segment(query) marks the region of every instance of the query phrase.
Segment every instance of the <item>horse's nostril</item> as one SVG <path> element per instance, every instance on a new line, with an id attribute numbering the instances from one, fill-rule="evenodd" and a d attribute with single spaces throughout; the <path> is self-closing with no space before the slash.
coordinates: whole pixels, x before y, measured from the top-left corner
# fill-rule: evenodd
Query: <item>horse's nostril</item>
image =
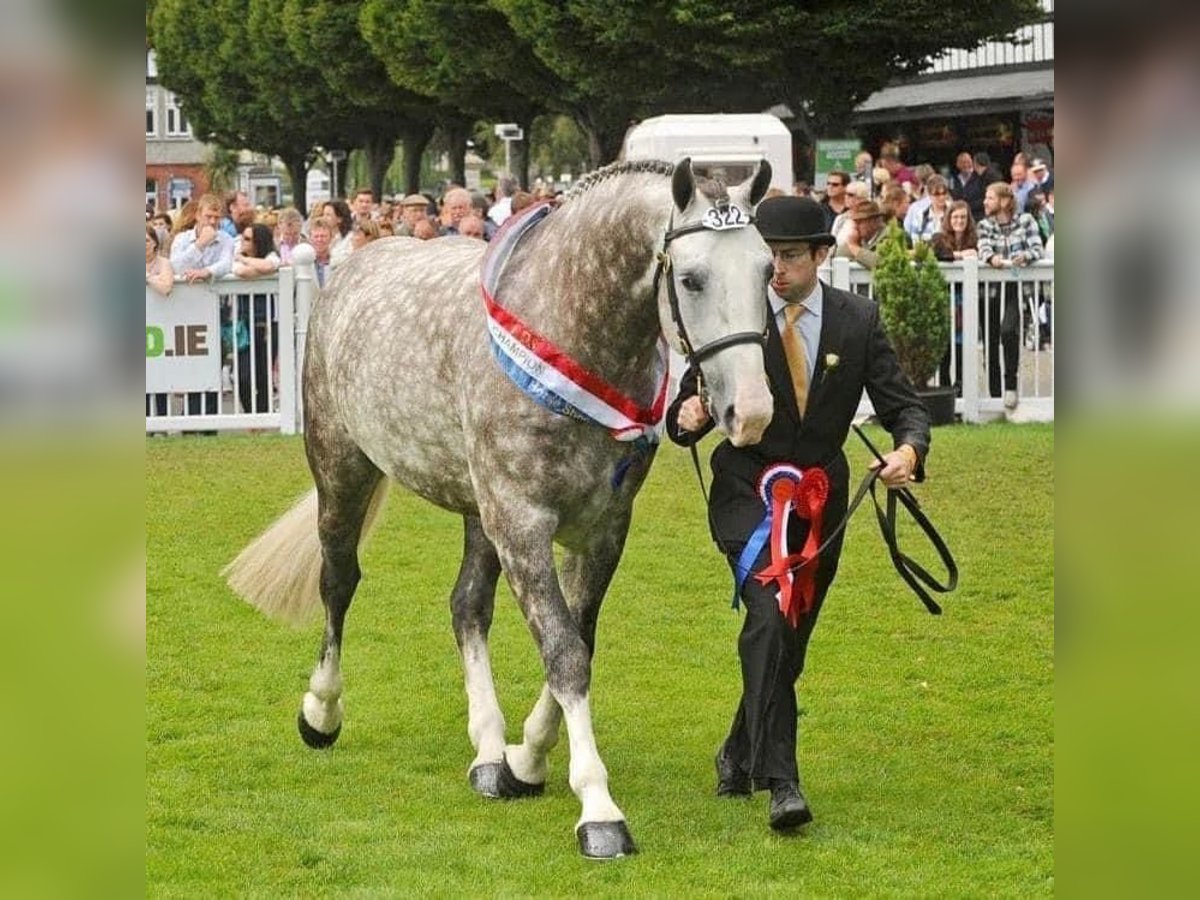
<path id="1" fill-rule="evenodd" d="M 722 417 L 722 422 L 726 431 L 731 430 L 735 419 L 735 410 L 733 404 L 731 404 L 726 407 Z"/>

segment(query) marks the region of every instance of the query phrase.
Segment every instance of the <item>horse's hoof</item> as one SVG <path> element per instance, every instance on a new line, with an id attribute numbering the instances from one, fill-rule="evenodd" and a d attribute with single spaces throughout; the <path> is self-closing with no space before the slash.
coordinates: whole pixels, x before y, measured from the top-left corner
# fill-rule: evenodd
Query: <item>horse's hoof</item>
<path id="1" fill-rule="evenodd" d="M 498 799 L 504 796 L 501 785 L 501 777 L 502 763 L 484 763 L 469 769 L 469 780 L 471 787 L 475 792 L 483 797 L 491 799 Z"/>
<path id="2" fill-rule="evenodd" d="M 544 783 L 536 784 L 526 782 L 518 778 L 513 772 L 506 759 L 502 758 L 499 767 L 497 782 L 498 792 L 496 796 L 508 799 L 514 799 L 539 796 L 543 794 L 545 789 Z"/>
<path id="3" fill-rule="evenodd" d="M 341 729 L 340 725 L 332 732 L 327 734 L 317 730 L 308 723 L 302 711 L 298 714 L 298 730 L 305 744 L 309 747 L 315 749 L 326 749 L 332 746 L 338 739 Z"/>
<path id="4" fill-rule="evenodd" d="M 576 830 L 580 851 L 583 856 L 590 859 L 613 859 L 636 854 L 637 849 L 625 821 L 613 822 L 586 822 L 579 825 Z"/>

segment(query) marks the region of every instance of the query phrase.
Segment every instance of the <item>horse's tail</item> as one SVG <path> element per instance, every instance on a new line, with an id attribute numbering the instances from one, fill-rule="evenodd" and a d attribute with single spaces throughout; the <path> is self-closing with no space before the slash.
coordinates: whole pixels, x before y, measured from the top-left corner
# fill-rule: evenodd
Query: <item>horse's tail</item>
<path id="1" fill-rule="evenodd" d="M 322 555 L 317 526 L 318 520 L 317 492 L 314 488 L 242 551 L 221 573 L 233 591 L 267 616 L 299 626 L 311 622 L 322 607 L 319 589 Z M 383 505 L 390 479 L 382 478 L 372 495 L 360 535 L 360 545 L 365 541 Z"/>

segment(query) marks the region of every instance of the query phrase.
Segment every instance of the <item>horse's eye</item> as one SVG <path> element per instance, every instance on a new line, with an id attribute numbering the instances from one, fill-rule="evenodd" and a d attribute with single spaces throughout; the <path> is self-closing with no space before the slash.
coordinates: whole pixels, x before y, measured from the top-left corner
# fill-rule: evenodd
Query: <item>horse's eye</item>
<path id="1" fill-rule="evenodd" d="M 703 280 L 692 274 L 684 274 L 680 279 L 680 283 L 684 289 L 693 292 L 697 292 L 703 289 Z"/>

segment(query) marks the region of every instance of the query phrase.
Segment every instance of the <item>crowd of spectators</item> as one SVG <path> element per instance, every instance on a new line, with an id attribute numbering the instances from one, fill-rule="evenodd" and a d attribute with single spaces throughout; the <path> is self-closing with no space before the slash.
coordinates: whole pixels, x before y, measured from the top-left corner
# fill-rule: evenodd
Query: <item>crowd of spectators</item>
<path id="1" fill-rule="evenodd" d="M 323 287 L 328 273 L 365 245 L 381 238 L 401 236 L 427 240 L 453 236 L 488 241 L 509 217 L 537 202 L 557 202 L 559 196 L 548 186 L 525 192 L 512 178 L 504 177 L 488 195 L 451 183 L 437 200 L 423 193 L 378 199 L 368 187 L 355 190 L 348 200 L 337 198 L 312 203 L 305 216 L 296 208 L 258 209 L 241 190 L 186 201 L 174 214 L 147 209 L 146 285 L 167 295 L 175 279 L 206 280 L 230 274 L 243 278 L 265 277 L 291 262 L 295 247 L 307 242 L 314 251 L 318 281 Z M 1023 266 L 1053 253 L 1054 178 L 1046 161 L 1017 153 L 1005 180 L 985 152 L 959 152 L 952 170 L 940 172 L 928 164 L 907 166 L 895 144 L 885 143 L 876 161 L 866 150 L 856 156 L 853 171 L 830 171 L 820 191 L 798 181 L 793 192 L 819 200 L 825 210 L 827 226 L 836 239 L 836 254 L 873 269 L 878 260 L 877 244 L 895 221 L 910 247 L 920 240 L 931 245 L 938 260 L 953 261 L 975 256 L 984 264 L 1000 267 Z M 269 341 L 248 340 L 251 330 L 273 323 L 275 312 L 266 308 L 265 295 L 248 294 L 222 313 L 228 354 L 241 354 L 238 389 L 243 409 L 260 409 L 272 363 L 249 349 L 276 345 L 275 324 Z M 989 349 L 989 380 L 997 397 L 1001 373 L 999 345 L 1003 345 L 1005 400 L 1013 403 L 1016 345 L 1014 318 L 1019 301 L 1010 292 L 990 303 L 986 314 L 997 346 Z M 189 395 L 190 412 L 215 412 L 216 395 Z M 1048 327 L 1038 333 L 1039 343 L 1049 342 Z M 161 408 L 163 397 L 152 399 Z"/>

